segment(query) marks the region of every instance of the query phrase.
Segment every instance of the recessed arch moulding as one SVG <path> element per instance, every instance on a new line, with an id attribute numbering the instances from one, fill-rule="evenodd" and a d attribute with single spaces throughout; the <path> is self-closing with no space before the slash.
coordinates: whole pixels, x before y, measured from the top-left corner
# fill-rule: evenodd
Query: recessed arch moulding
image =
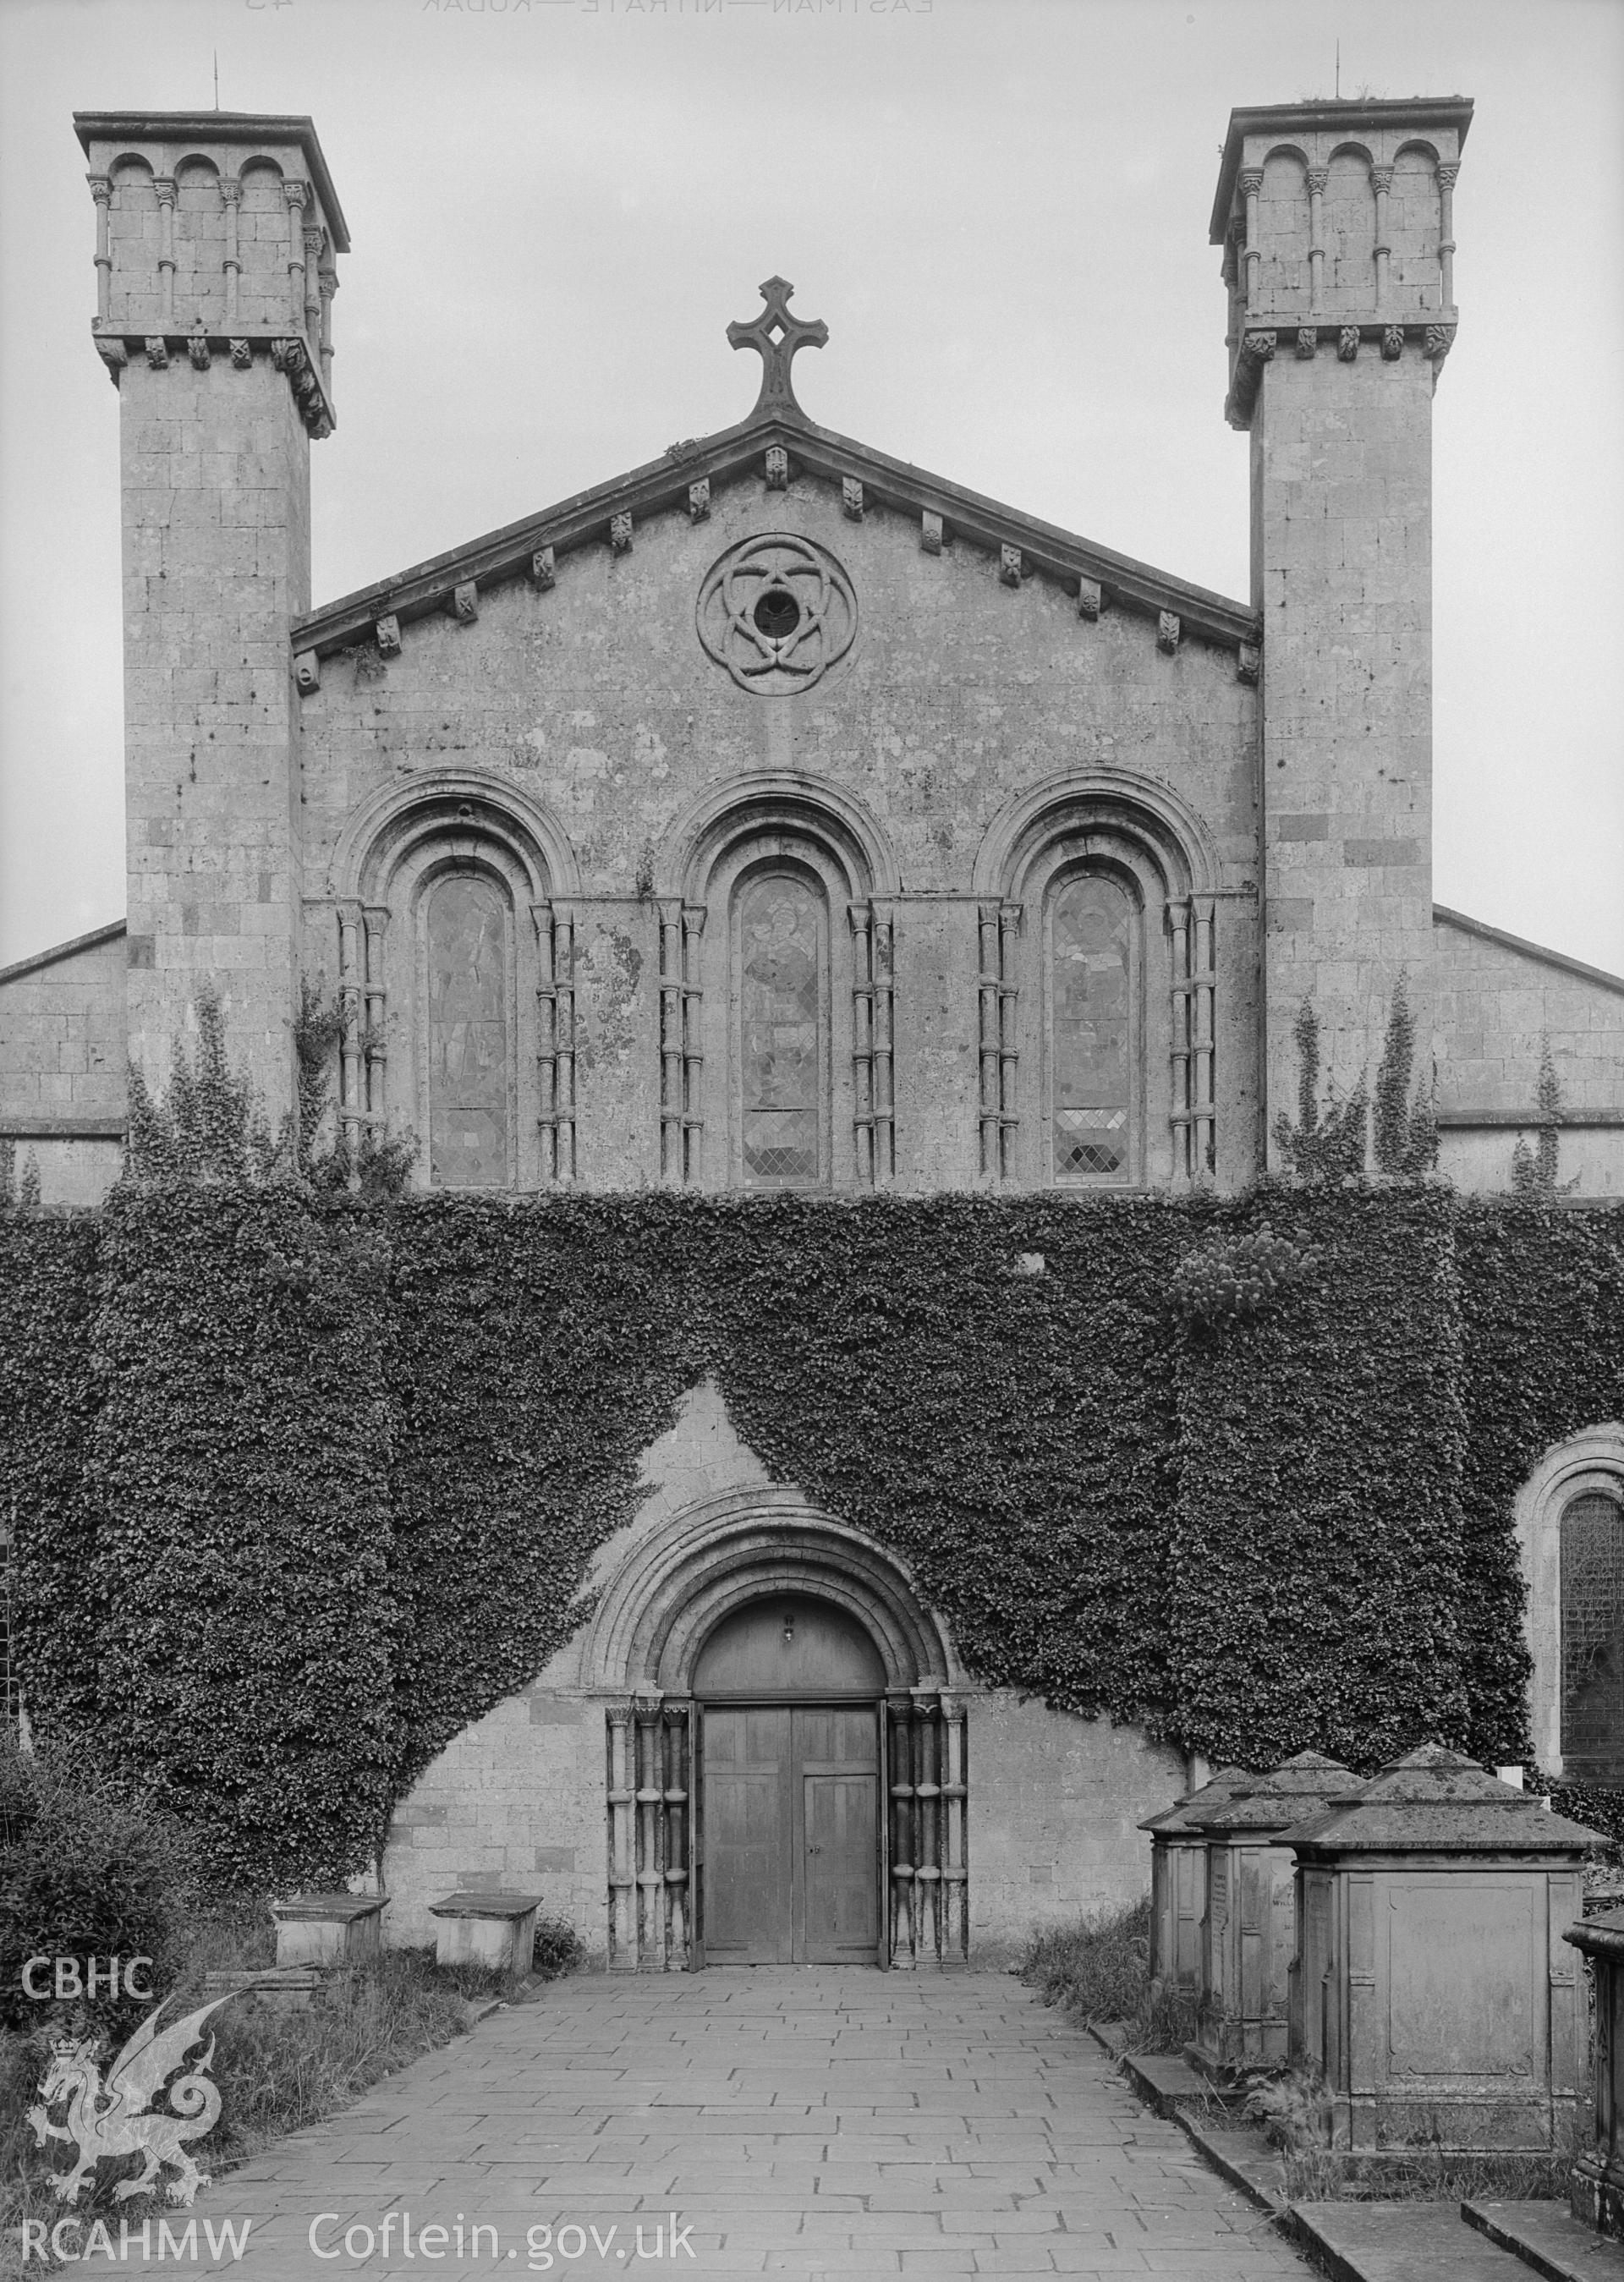
<path id="1" fill-rule="evenodd" d="M 1525 1589 L 1524 1632 L 1532 1663 L 1528 1695 L 1528 1712 L 1535 1763 L 1548 1776 L 1563 1775 L 1563 1639 L 1562 1521 L 1565 1511 L 1578 1500 L 1599 1494 L 1617 1502 L 1624 1513 L 1624 1422 L 1602 1422 L 1550 1448 L 1530 1473 L 1516 1500 L 1514 1525 Z"/>
<path id="2" fill-rule="evenodd" d="M 691 1688 L 703 1644 L 732 1615 L 783 1596 L 822 1602 L 859 1626 L 876 1651 L 884 1687 L 875 1710 L 884 1729 L 884 1899 L 890 1961 L 902 1970 L 1002 1960 L 1045 1918 L 1138 1895 L 1148 1882 L 1148 1859 L 1138 1823 L 1183 1791 L 1183 1762 L 1132 1730 L 1078 1719 L 983 1686 L 960 1662 L 949 1628 L 897 1555 L 787 1485 L 776 1484 L 734 1432 L 719 1388 L 706 1381 L 685 1396 L 671 1428 L 643 1454 L 637 1516 L 601 1549 L 582 1605 L 582 1626 L 529 1686 L 471 1724 L 437 1758 L 398 1809 L 384 1862 L 392 1940 L 428 1938 L 428 1905 L 459 1885 L 525 1890 L 573 1921 L 593 1955 L 615 1970 L 684 1970 L 700 1957 L 692 1900 L 703 1786 L 695 1777 L 703 1721 Z"/>

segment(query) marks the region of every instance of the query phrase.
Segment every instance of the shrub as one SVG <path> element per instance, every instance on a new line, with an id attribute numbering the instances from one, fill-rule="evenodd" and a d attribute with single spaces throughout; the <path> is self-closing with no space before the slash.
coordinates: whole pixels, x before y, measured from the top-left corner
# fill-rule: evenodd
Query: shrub
<path id="1" fill-rule="evenodd" d="M 47 1746 L 25 1758 L 8 1735 L 0 1750 L 0 2021 L 12 2029 L 104 2033 L 116 2042 L 132 2031 L 148 2007 L 141 1999 L 105 1994 L 42 2003 L 30 1999 L 22 1987 L 22 1968 L 30 1957 L 74 1959 L 84 1980 L 89 1960 L 152 1958 L 152 1984 L 159 1989 L 182 1969 L 190 1916 L 192 1859 L 175 1827 L 114 1781 L 64 1750 Z"/>
<path id="2" fill-rule="evenodd" d="M 1089 2021 L 1133 2022 L 1144 2014 L 1149 2002 L 1148 1956 L 1151 1905 L 1148 1896 L 1130 1905 L 1084 1913 L 1076 1919 L 1042 1929 L 1030 1938 L 1018 1967 L 1022 1979 L 1037 1989 L 1046 2004 L 1061 2006 Z"/>
<path id="3" fill-rule="evenodd" d="M 538 1977 L 547 1981 L 571 1971 L 580 1961 L 584 1947 L 571 1921 L 561 1916 L 539 1915 L 536 1921 L 532 1969 Z"/>

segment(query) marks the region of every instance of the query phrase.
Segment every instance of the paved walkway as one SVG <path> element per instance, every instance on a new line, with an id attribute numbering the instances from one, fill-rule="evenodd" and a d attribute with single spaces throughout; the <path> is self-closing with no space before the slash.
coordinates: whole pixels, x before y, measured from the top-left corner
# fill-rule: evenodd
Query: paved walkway
<path id="1" fill-rule="evenodd" d="M 1265 2282 L 1309 2271 L 1252 2207 L 1206 2169 L 1178 2130 L 1140 2107 L 1093 2042 L 1006 1975 L 927 1977 L 840 1968 L 759 1969 L 657 1978 L 569 1978 L 392 2079 L 330 2123 L 290 2138 L 198 2197 L 198 2219 L 253 2218 L 246 2256 L 231 2270 L 255 2282 L 509 2275 L 778 2276 L 809 2282 L 977 2276 L 1166 2277 L 1179 2282 Z"/>

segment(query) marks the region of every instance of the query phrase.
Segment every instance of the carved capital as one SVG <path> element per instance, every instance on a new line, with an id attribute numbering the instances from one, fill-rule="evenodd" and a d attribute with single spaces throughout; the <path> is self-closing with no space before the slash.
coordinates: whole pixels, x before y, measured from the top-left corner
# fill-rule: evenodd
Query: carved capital
<path id="1" fill-rule="evenodd" d="M 301 695 L 314 694 L 320 687 L 320 662 L 318 654 L 312 648 L 297 654 L 294 659 L 294 674 L 297 686 Z"/>
<path id="2" fill-rule="evenodd" d="M 1457 330 L 1455 326 L 1447 324 L 1427 325 L 1425 338 L 1426 356 L 1440 364 L 1449 352 Z"/>
<path id="3" fill-rule="evenodd" d="M 381 617 L 377 620 L 375 631 L 377 644 L 380 656 L 387 658 L 400 656 L 401 645 L 399 617 L 392 613 Z"/>
<path id="4" fill-rule="evenodd" d="M 1393 165 L 1374 166 L 1371 171 L 1371 178 L 1377 195 L 1386 195 L 1391 191 L 1395 172 Z"/>
<path id="5" fill-rule="evenodd" d="M 99 207 L 110 205 L 112 185 L 110 177 L 104 174 L 89 173 L 86 177 L 94 201 Z"/>
<path id="6" fill-rule="evenodd" d="M 929 555 L 938 555 L 942 553 L 944 539 L 944 528 L 942 516 L 929 510 L 923 510 L 921 514 L 921 549 Z"/>
<path id="7" fill-rule="evenodd" d="M 1181 621 L 1178 614 L 1162 610 L 1158 616 L 1157 647 L 1162 653 L 1170 656 L 1176 653 L 1178 648 L 1181 635 Z"/>
<path id="8" fill-rule="evenodd" d="M 708 518 L 711 512 L 711 490 L 709 478 L 702 478 L 689 485 L 688 495 L 688 510 L 691 522 L 697 523 Z"/>
<path id="9" fill-rule="evenodd" d="M 229 344 L 229 353 L 232 365 L 236 369 L 247 370 L 252 365 L 252 345 L 246 338 L 231 340 Z"/>
<path id="10" fill-rule="evenodd" d="M 304 181 L 294 179 L 285 179 L 282 185 L 285 203 L 291 213 L 303 211 L 308 201 L 308 186 Z"/>
<path id="11" fill-rule="evenodd" d="M 461 624 L 470 624 L 477 620 L 478 614 L 478 596 L 477 582 L 472 580 L 457 583 L 454 587 L 451 599 L 452 611 Z"/>
<path id="12" fill-rule="evenodd" d="M 549 546 L 532 552 L 529 574 L 531 581 L 540 592 L 548 591 L 555 586 L 556 571 L 554 549 Z"/>
<path id="13" fill-rule="evenodd" d="M 1436 167 L 1436 178 L 1441 189 L 1452 190 L 1457 179 L 1459 169 L 1459 161 L 1441 162 Z"/>
<path id="14" fill-rule="evenodd" d="M 228 206 L 236 206 L 240 202 L 242 187 L 239 178 L 221 177 L 219 182 L 219 190 L 222 204 Z"/>
<path id="15" fill-rule="evenodd" d="M 1329 171 L 1327 167 L 1309 167 L 1306 176 L 1307 185 L 1311 196 L 1324 196 L 1328 185 Z"/>
<path id="16" fill-rule="evenodd" d="M 1241 169 L 1238 177 L 1239 187 L 1243 196 L 1251 197 L 1260 193 L 1263 183 L 1263 169 L 1253 167 Z"/>
<path id="17" fill-rule="evenodd" d="M 1278 336 L 1274 330 L 1249 331 L 1242 338 L 1242 357 L 1255 363 L 1263 363 L 1273 360 L 1278 344 Z"/>
<path id="18" fill-rule="evenodd" d="M 1402 356 L 1404 338 L 1403 327 L 1399 325 L 1387 325 L 1382 330 L 1380 345 L 1382 358 L 1386 361 L 1392 361 L 1399 360 Z"/>
<path id="19" fill-rule="evenodd" d="M 154 190 L 159 208 L 173 208 L 176 202 L 177 190 L 175 177 L 167 175 L 154 175 L 152 179 Z"/>
<path id="20" fill-rule="evenodd" d="M 1012 587 L 1019 587 L 1024 571 L 1021 548 L 1005 543 L 1000 549 L 999 576 L 1001 582 Z"/>
<path id="21" fill-rule="evenodd" d="M 1260 681 L 1261 653 L 1256 646 L 1242 643 L 1239 648 L 1237 656 L 1237 679 L 1245 685 L 1255 686 Z"/>
<path id="22" fill-rule="evenodd" d="M 632 552 L 633 542 L 633 527 L 632 516 L 626 511 L 613 515 L 610 520 L 609 535 L 612 553 L 618 556 Z"/>
<path id="23" fill-rule="evenodd" d="M 773 490 L 786 490 L 789 483 L 789 455 L 786 448 L 781 446 L 772 446 L 767 448 L 765 454 L 765 480 L 767 488 Z"/>
<path id="24" fill-rule="evenodd" d="M 1084 577 L 1080 578 L 1076 606 L 1078 617 L 1092 621 L 1098 621 L 1102 605 L 1102 590 L 1099 582 Z"/>
<path id="25" fill-rule="evenodd" d="M 1338 340 L 1338 355 L 1340 361 L 1351 362 L 1356 359 L 1360 345 L 1360 334 L 1357 325 L 1343 325 L 1339 329 Z"/>
<path id="26" fill-rule="evenodd" d="M 861 522 L 865 513 L 864 489 L 861 480 L 848 477 L 842 480 L 842 500 L 843 512 L 847 519 Z"/>
<path id="27" fill-rule="evenodd" d="M 145 337 L 144 341 L 144 349 L 149 367 L 155 370 L 167 369 L 168 362 L 167 345 L 162 337 Z"/>
<path id="28" fill-rule="evenodd" d="M 320 228 L 307 226 L 303 232 L 303 242 L 307 254 L 319 258 L 323 244 L 323 233 Z"/>
<path id="29" fill-rule="evenodd" d="M 1317 332 L 1316 327 L 1299 327 L 1295 343 L 1295 354 L 1299 360 L 1307 361 L 1311 360 L 1316 356 L 1317 346 Z"/>

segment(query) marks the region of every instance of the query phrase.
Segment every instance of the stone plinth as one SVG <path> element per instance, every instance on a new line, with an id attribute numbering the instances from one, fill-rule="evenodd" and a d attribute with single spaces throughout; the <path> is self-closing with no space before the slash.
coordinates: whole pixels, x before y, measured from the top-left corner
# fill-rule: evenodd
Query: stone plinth
<path id="1" fill-rule="evenodd" d="M 221 1969 L 209 1972 L 205 1978 L 205 1996 L 211 2000 L 233 1995 L 264 2003 L 276 2012 L 304 2011 L 321 2000 L 324 1985 L 322 1974 L 317 1966 L 305 1965 L 242 1970 Z"/>
<path id="2" fill-rule="evenodd" d="M 1362 1792 L 1281 1835 L 1297 1856 L 1297 1907 L 1302 1933 L 1292 2059 L 1324 2076 L 1331 2100 L 1333 2146 L 1356 2153 L 1427 2149 L 1543 2152 L 1557 2145 L 1570 2121 L 1584 2065 L 1585 2018 L 1576 1963 L 1560 1934 L 1580 1913 L 1581 1859 L 1597 1834 L 1552 1813 L 1457 1753 L 1429 1744 L 1387 1766 Z"/>
<path id="3" fill-rule="evenodd" d="M 1620 2148 L 1620 2069 L 1624 2063 L 1624 1908 L 1615 1907 L 1588 1921 L 1572 1925 L 1562 1938 L 1590 1960 L 1595 1975 L 1595 2030 L 1593 2048 L 1594 2139 L 1577 2157 L 1569 2174 L 1569 2199 L 1573 2215 L 1606 2235 L 1624 2239 L 1624 2148 Z"/>
<path id="4" fill-rule="evenodd" d="M 276 1924 L 277 1967 L 340 1964 L 355 1965 L 377 1958 L 381 1948 L 381 1914 L 389 1904 L 386 1895 L 305 1894 L 270 1905 Z"/>
<path id="5" fill-rule="evenodd" d="M 536 1916 L 541 1897 L 514 1892 L 460 1890 L 429 1906 L 437 1922 L 437 1963 L 443 1967 L 471 1963 L 517 1976 L 528 1971 L 532 1960 Z"/>
<path id="6" fill-rule="evenodd" d="M 1207 1847 L 1205 1832 L 1191 1828 L 1191 1812 L 1208 1810 L 1256 1779 L 1245 1769 L 1225 1766 L 1187 1798 L 1138 1825 L 1152 1839 L 1152 1911 L 1149 1967 L 1153 1993 L 1196 1997 L 1200 1988 L 1202 1923 L 1206 1903 Z"/>
<path id="7" fill-rule="evenodd" d="M 1303 1752 L 1207 1806 L 1193 1801 L 1186 1825 L 1206 1844 L 1207 1899 L 1203 1922 L 1196 2038 L 1189 2056 L 1211 2075 L 1228 2076 L 1245 2069 L 1282 2066 L 1287 2057 L 1289 1969 L 1295 1945 L 1293 1855 L 1281 1834 L 1294 1823 L 1324 1812 L 1333 1799 L 1356 1793 L 1360 1781 L 1348 1768 L 1315 1752 Z"/>

